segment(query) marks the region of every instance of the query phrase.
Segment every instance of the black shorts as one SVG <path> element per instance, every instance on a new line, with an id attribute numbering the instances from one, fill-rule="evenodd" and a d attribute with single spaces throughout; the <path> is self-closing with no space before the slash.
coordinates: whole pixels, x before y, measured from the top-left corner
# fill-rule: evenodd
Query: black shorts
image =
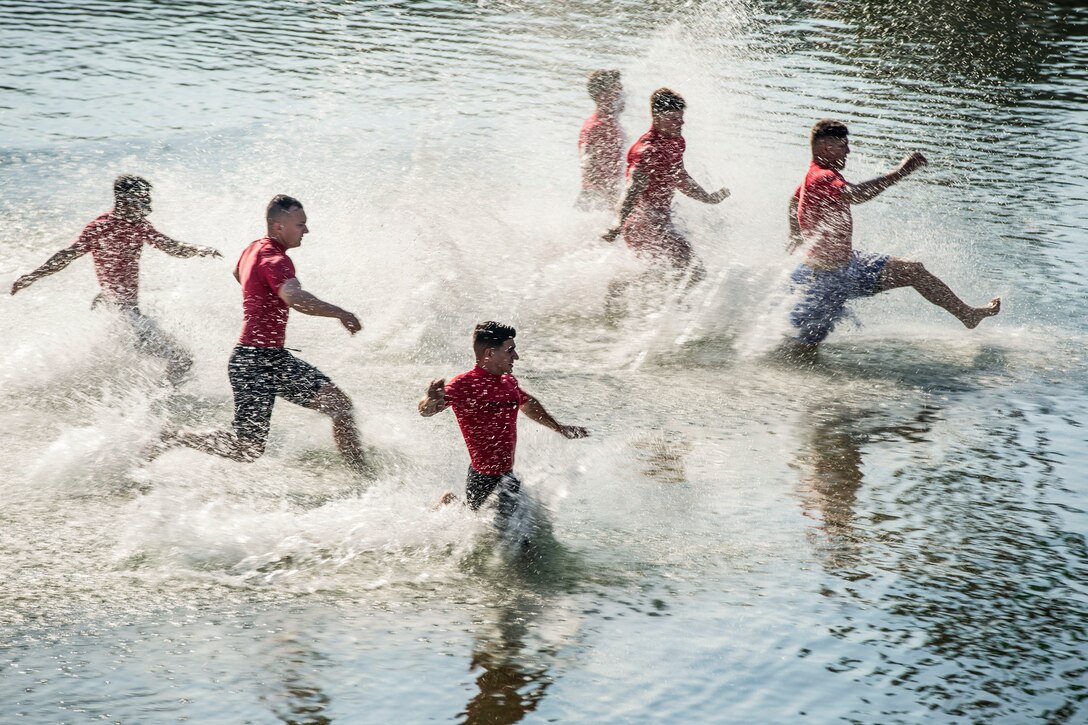
<path id="1" fill-rule="evenodd" d="M 469 466 L 466 483 L 466 497 L 469 507 L 473 510 L 478 510 L 492 492 L 497 490 L 498 509 L 500 515 L 509 516 L 516 510 L 521 483 L 511 471 L 504 474 L 494 475 L 482 474 Z"/>
<path id="2" fill-rule="evenodd" d="M 233 392 L 235 412 L 233 426 L 240 441 L 265 443 L 268 435 L 274 400 L 278 396 L 298 405 L 311 408 L 321 387 L 331 383 L 330 379 L 315 367 L 295 357 L 284 348 L 263 348 L 239 345 L 234 348 L 228 364 L 228 375 Z"/>

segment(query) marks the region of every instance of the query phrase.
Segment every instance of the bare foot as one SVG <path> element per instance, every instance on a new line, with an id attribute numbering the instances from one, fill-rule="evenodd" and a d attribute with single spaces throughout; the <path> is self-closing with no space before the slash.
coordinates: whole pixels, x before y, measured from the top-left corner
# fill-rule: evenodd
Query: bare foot
<path id="1" fill-rule="evenodd" d="M 988 317 L 996 315 L 1000 312 L 1001 304 L 1000 298 L 994 298 L 988 305 L 972 309 L 971 313 L 962 320 L 965 325 L 968 329 L 973 329 L 979 325 L 982 320 Z"/>
<path id="2" fill-rule="evenodd" d="M 437 510 L 442 507 L 458 500 L 457 496 L 451 491 L 447 491 L 432 508 L 432 510 Z"/>

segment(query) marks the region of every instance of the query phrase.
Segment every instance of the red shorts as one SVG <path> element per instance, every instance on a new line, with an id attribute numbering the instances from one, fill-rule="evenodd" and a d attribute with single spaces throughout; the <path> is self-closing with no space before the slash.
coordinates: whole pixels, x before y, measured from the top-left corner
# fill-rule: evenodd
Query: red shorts
<path id="1" fill-rule="evenodd" d="M 676 266 L 685 266 L 691 263 L 694 255 L 690 244 L 680 231 L 673 225 L 670 211 L 652 210 L 635 210 L 627 218 L 623 227 L 624 239 L 629 248 L 639 255 L 647 255 L 666 259 Z"/>

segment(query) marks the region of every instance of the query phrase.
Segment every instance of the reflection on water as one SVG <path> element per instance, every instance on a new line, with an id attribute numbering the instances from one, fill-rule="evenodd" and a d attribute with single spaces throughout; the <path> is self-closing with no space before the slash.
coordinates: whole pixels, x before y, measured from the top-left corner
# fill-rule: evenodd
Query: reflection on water
<path id="1" fill-rule="evenodd" d="M 516 551 L 480 546 L 480 558 L 472 565 L 487 603 L 475 626 L 473 648 L 469 665 L 477 690 L 459 714 L 460 722 L 476 725 L 504 725 L 518 722 L 537 709 L 554 680 L 551 670 L 559 649 L 571 643 L 576 635 L 579 619 L 560 602 L 564 595 L 579 588 L 581 579 L 586 573 L 585 564 L 553 538 L 550 525 L 538 526 L 532 546 Z"/>
<path id="2" fill-rule="evenodd" d="M 330 698 L 322 689 L 322 678 L 316 669 L 323 658 L 304 643 L 297 637 L 282 634 L 274 637 L 275 647 L 269 652 L 271 671 L 280 673 L 282 688 L 264 697 L 277 718 L 288 725 L 327 725 L 333 721 L 327 715 L 330 705 Z"/>
<path id="3" fill-rule="evenodd" d="M 550 653 L 528 649 L 526 639 L 548 603 L 536 601 L 534 597 L 523 594 L 511 601 L 497 605 L 491 612 L 495 620 L 481 623 L 476 636 L 469 668 L 475 675 L 475 682 L 478 690 L 460 714 L 460 722 L 476 725 L 505 725 L 518 722 L 536 709 L 552 682 L 547 663 Z"/>
<path id="4" fill-rule="evenodd" d="M 841 661 L 835 666 L 860 682 L 873 682 L 892 672 L 897 686 L 916 693 L 917 702 L 954 716 L 987 719 L 1018 712 L 1042 692 L 1053 692 L 1056 699 L 1046 721 L 1069 722 L 1078 708 L 1062 696 L 1067 683 L 1084 675 L 1081 644 L 1088 636 L 1088 611 L 1072 583 L 1085 574 L 1083 540 L 1062 539 L 1022 472 L 1028 461 L 1039 461 L 1040 485 L 1058 486 L 1045 432 L 1024 435 L 1021 411 L 1009 410 L 1008 422 L 978 439 L 951 444 L 946 430 L 951 412 L 925 403 L 912 413 L 892 414 L 886 409 L 834 404 L 811 409 L 802 422 L 806 444 L 796 459 L 803 512 L 820 522 L 808 532 L 826 572 L 843 583 L 827 583 L 824 593 L 863 608 L 828 628 L 831 636 L 875 648 L 881 666 L 863 670 L 858 662 Z M 889 618 L 864 613 L 873 606 Z"/>
<path id="5" fill-rule="evenodd" d="M 863 448 L 874 442 L 898 439 L 908 444 L 924 442 L 939 410 L 924 406 L 908 420 L 891 424 L 879 422 L 879 411 L 866 411 L 841 405 L 809 410 L 803 426 L 804 445 L 800 449 L 794 466 L 800 471 L 801 498 L 805 513 L 821 523 L 808 531 L 814 546 L 823 553 L 823 560 L 828 571 L 856 575 L 856 565 L 864 560 L 863 554 L 869 539 L 866 533 L 868 523 L 882 521 L 881 516 L 871 513 L 862 513 L 866 523 L 855 525 L 857 500 L 864 481 Z"/>
<path id="6" fill-rule="evenodd" d="M 685 458 L 691 453 L 692 445 L 681 433 L 665 430 L 638 442 L 636 454 L 642 465 L 642 474 L 661 483 L 676 484 L 686 482 L 685 465 Z"/>

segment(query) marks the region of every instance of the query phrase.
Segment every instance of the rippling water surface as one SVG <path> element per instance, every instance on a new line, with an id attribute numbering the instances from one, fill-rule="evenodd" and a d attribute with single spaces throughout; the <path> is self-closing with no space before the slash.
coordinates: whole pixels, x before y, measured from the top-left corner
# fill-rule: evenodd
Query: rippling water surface
<path id="1" fill-rule="evenodd" d="M 1075 3 L 759 2 L 24 2 L 0 1 L 0 211 L 7 220 L 0 279 L 32 270 L 108 206 L 114 175 L 139 172 L 155 184 L 154 224 L 168 235 L 221 248 L 226 260 L 177 260 L 149 250 L 142 261 L 142 305 L 195 353 L 195 376 L 176 395 L 162 386 L 162 368 L 130 351 L 108 317 L 87 309 L 97 286 L 87 259 L 1 302 L 0 413 L 6 444 L 0 456 L 0 708 L 12 722 L 367 722 L 1076 723 L 1088 720 L 1088 591 L 1086 292 L 1088 12 Z M 232 261 L 261 231 L 263 203 L 282 191 L 305 201 L 313 232 L 293 255 L 305 287 L 358 313 L 366 328 L 354 339 L 323 318 L 293 317 L 288 341 L 354 396 L 375 470 L 361 482 L 339 464 L 324 420 L 284 404 L 276 408 L 268 454 L 249 466 L 178 450 L 146 464 L 137 455 L 162 424 L 224 426 L 232 409 L 224 365 L 241 323 Z M 932 165 L 854 214 L 857 246 L 921 260 L 975 304 L 1001 294 L 1004 312 L 970 333 L 907 290 L 860 302 L 813 365 L 783 364 L 769 354 L 785 327 L 785 202 L 807 167 L 807 128 L 824 115 L 852 124 L 851 179 L 869 178 L 918 148 Z M 583 73 L 598 66 L 622 69 L 628 94 L 623 124 L 632 139 L 648 127 L 645 98 L 663 84 L 689 98 L 687 166 L 701 182 L 734 190 L 720 207 L 677 202 L 709 278 L 686 295 L 642 277 L 639 261 L 596 240 L 609 218 L 575 213 L 577 128 L 589 111 Z M 531 559 L 510 559 L 481 518 L 430 506 L 445 488 L 461 488 L 466 456 L 452 416 L 421 420 L 413 407 L 429 379 L 469 368 L 471 325 L 493 317 L 519 327 L 519 377 L 562 421 L 590 426 L 592 439 L 570 442 L 523 422 L 518 467 L 540 509 L 538 549 Z M 633 280 L 624 310 L 604 307 L 614 279 Z"/>

